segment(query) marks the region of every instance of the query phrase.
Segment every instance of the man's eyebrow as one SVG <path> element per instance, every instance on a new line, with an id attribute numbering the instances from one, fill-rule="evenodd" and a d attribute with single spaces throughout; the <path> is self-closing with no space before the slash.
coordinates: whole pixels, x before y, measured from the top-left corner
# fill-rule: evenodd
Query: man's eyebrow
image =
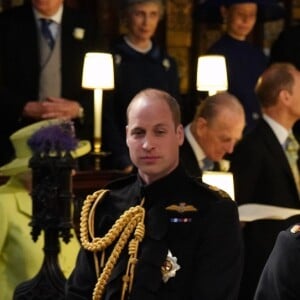
<path id="1" fill-rule="evenodd" d="M 136 130 L 143 130 L 145 129 L 139 126 L 134 126 L 136 127 L 132 127 L 131 130 L 131 131 Z"/>
<path id="2" fill-rule="evenodd" d="M 169 125 L 165 123 L 157 123 L 159 124 L 155 124 L 154 127 L 166 127 Z"/>

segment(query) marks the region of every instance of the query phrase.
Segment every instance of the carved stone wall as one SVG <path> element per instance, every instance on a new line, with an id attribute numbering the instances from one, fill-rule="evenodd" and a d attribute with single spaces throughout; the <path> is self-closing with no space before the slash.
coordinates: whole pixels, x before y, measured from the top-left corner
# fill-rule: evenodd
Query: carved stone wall
<path id="1" fill-rule="evenodd" d="M 193 2 L 192 0 L 170 0 L 166 2 L 166 15 L 167 13 L 166 22 L 166 46 L 168 51 L 177 61 L 179 69 L 180 81 L 181 85 L 180 86 L 181 91 L 183 94 L 188 91 L 190 86 L 191 70 L 191 56 L 193 24 L 192 20 Z"/>

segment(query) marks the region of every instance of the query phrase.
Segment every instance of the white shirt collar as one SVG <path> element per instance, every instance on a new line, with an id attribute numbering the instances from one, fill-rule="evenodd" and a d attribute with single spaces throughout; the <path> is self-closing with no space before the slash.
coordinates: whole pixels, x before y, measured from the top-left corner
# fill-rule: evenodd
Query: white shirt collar
<path id="1" fill-rule="evenodd" d="M 285 143 L 289 133 L 289 131 L 276 121 L 270 117 L 265 114 L 263 114 L 263 118 L 268 124 L 272 129 L 280 144 L 284 147 L 285 145 Z"/>
<path id="2" fill-rule="evenodd" d="M 187 139 L 190 144 L 193 151 L 197 159 L 200 168 L 203 168 L 203 163 L 202 161 L 206 156 L 204 152 L 194 137 L 191 131 L 190 126 L 191 128 L 191 123 L 187 125 L 184 130 L 185 130 L 185 135 Z"/>
<path id="3" fill-rule="evenodd" d="M 140 49 L 140 48 L 136 46 L 131 42 L 130 41 L 126 35 L 123 38 L 127 45 L 136 51 L 140 53 L 145 54 L 149 52 L 152 48 L 152 42 L 150 39 L 150 42 L 148 48 L 144 49 Z"/>

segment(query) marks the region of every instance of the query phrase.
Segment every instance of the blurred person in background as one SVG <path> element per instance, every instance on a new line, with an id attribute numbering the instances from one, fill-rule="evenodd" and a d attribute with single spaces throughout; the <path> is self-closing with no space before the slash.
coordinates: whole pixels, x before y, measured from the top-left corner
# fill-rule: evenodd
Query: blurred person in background
<path id="1" fill-rule="evenodd" d="M 201 178 L 203 171 L 207 170 L 220 171 L 229 171 L 229 162 L 225 156 L 232 153 L 237 142 L 242 138 L 243 130 L 245 126 L 245 114 L 242 106 L 237 98 L 228 92 L 220 92 L 203 100 L 197 107 L 193 121 L 185 127 L 185 140 L 183 144 L 180 148 L 180 159 L 182 164 L 190 175 Z"/>
<path id="2" fill-rule="evenodd" d="M 208 49 L 207 54 L 217 54 L 225 56 L 228 76 L 228 91 L 237 97 L 241 102 L 244 108 L 246 115 L 246 126 L 245 130 L 247 132 L 253 128 L 261 115 L 259 104 L 256 96 L 254 92 L 255 85 L 258 78 L 267 66 L 267 58 L 263 51 L 249 42 L 247 38 L 253 30 L 257 20 L 258 6 L 259 0 L 211 0 L 218 2 L 221 15 L 223 19 L 225 33 Z"/>
<path id="3" fill-rule="evenodd" d="M 103 139 L 104 149 L 111 152 L 110 160 L 112 168 L 120 169 L 129 172 L 133 170 L 133 165 L 130 158 L 126 144 L 125 132 L 126 120 L 126 110 L 129 103 L 134 96 L 140 91 L 146 88 L 156 88 L 168 92 L 180 102 L 179 79 L 178 71 L 176 62 L 163 48 L 159 46 L 154 37 L 159 23 L 164 15 L 164 6 L 162 0 L 121 0 L 121 17 L 127 32 L 118 38 L 113 44 L 111 48 L 114 57 L 115 73 L 115 87 L 111 97 L 104 102 L 104 118 L 103 122 L 104 130 Z"/>
<path id="4" fill-rule="evenodd" d="M 1 118 L 0 125 L 0 165 L 10 161 L 14 154 L 12 146 L 9 141 L 9 136 L 18 129 L 40 120 L 55 118 L 73 119 L 77 134 L 80 138 L 91 139 L 93 130 L 93 117 L 92 104 L 93 94 L 89 91 L 84 91 L 81 87 L 82 70 L 85 53 L 95 48 L 97 36 L 93 23 L 90 17 L 81 12 L 66 6 L 62 0 L 31 0 L 22 5 L 3 11 L 0 15 L 0 78 L 1 112 L 7 118 Z"/>
<path id="5" fill-rule="evenodd" d="M 55 119 L 38 122 L 20 129 L 10 136 L 10 140 L 15 151 L 15 157 L 8 163 L 0 167 L 0 175 L 9 177 L 8 181 L 0 187 L 0 280 L 1 284 L 0 295 L 0 299 L 13 299 L 13 294 L 16 287 L 23 282 L 33 278 L 38 272 L 42 266 L 44 258 L 44 233 L 34 242 L 31 235 L 32 228 L 29 224 L 32 219 L 32 200 L 31 196 L 32 188 L 32 171 L 29 167 L 29 161 L 34 154 L 28 144 L 29 139 L 36 133 L 45 128 L 59 124 L 61 121 Z M 67 278 L 74 267 L 80 244 L 76 236 L 74 229 L 71 229 L 72 237 L 69 243 L 60 242 L 59 264 L 64 275 Z M 90 145 L 89 141 L 80 141 L 77 147 L 72 153 L 74 158 L 82 157 L 90 151 Z"/>
<path id="6" fill-rule="evenodd" d="M 265 70 L 258 80 L 255 91 L 259 99 L 263 115 L 256 127 L 237 144 L 233 153 L 230 157 L 230 170 L 234 176 L 235 198 L 238 204 L 254 203 L 300 209 L 300 200 L 299 195 L 300 191 L 299 168 L 297 163 L 299 143 L 292 134 L 292 127 L 300 117 L 300 72 L 290 63 L 274 63 Z M 243 234 L 245 246 L 245 264 L 241 286 L 240 300 L 253 300 L 254 294 L 261 272 L 274 245 L 276 238 L 280 231 L 299 221 L 299 215 L 285 220 L 259 220 L 246 223 L 243 229 Z"/>

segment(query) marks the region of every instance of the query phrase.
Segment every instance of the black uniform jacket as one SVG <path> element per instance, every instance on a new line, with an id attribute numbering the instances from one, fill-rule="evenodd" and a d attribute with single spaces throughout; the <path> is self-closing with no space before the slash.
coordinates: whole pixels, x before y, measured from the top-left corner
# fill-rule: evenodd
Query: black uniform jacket
<path id="1" fill-rule="evenodd" d="M 265 266 L 258 285 L 255 296 L 255 300 L 296 300 L 300 299 L 300 225 L 291 226 L 291 227 L 284 231 L 280 232 L 273 250 Z"/>
<path id="2" fill-rule="evenodd" d="M 109 195 L 105 197 L 99 206 L 95 216 L 96 231 L 99 236 L 103 236 L 125 210 L 140 203 L 141 197 L 145 199 L 144 206 L 146 213 L 145 221 L 146 233 L 139 250 L 132 291 L 128 299 L 135 300 L 166 299 L 213 300 L 236 299 L 239 286 L 242 267 L 243 253 L 237 209 L 236 204 L 223 193 L 209 188 L 205 185 L 187 176 L 182 168 L 178 167 L 171 174 L 148 185 L 144 185 L 141 180 L 135 176 L 115 182 L 108 186 L 110 190 Z M 90 299 L 97 280 L 95 273 L 94 263 L 91 252 L 81 249 L 76 266 L 67 283 L 67 299 L 73 300 L 84 299 Z M 108 282 L 103 300 L 120 299 L 121 279 L 125 271 L 127 263 L 127 246 L 116 265 Z M 181 268 L 166 283 L 162 280 L 161 267 L 167 258 L 168 249 L 176 259 Z"/>

